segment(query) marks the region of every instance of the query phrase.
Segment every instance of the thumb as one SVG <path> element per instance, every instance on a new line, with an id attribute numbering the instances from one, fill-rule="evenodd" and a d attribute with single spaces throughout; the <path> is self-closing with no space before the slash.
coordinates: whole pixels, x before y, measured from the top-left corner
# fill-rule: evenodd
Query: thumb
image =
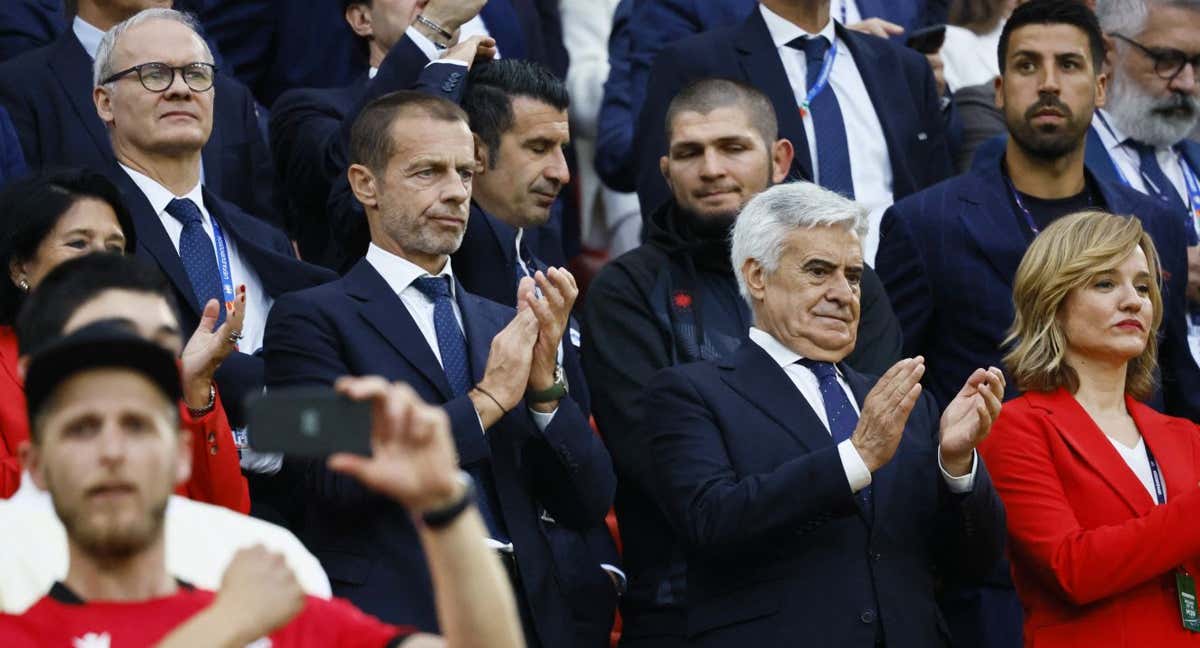
<path id="1" fill-rule="evenodd" d="M 210 299 L 205 303 L 201 317 L 197 328 L 197 332 L 212 333 L 217 323 L 221 306 L 216 299 Z"/>
<path id="2" fill-rule="evenodd" d="M 369 460 L 364 457 L 350 453 L 335 453 L 327 460 L 327 467 L 331 470 L 359 479 L 365 473 Z"/>
<path id="3" fill-rule="evenodd" d="M 880 23 L 884 31 L 891 35 L 896 35 L 903 34 L 906 30 L 900 25 L 895 23 L 880 19 Z"/>

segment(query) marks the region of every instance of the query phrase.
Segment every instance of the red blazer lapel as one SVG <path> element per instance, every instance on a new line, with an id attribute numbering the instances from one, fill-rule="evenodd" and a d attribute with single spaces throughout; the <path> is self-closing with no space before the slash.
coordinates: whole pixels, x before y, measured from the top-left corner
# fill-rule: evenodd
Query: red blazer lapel
<path id="1" fill-rule="evenodd" d="M 1026 394 L 1033 404 L 1051 411 L 1049 419 L 1067 445 L 1073 449 L 1083 462 L 1091 466 L 1112 489 L 1117 492 L 1136 516 L 1144 516 L 1154 506 L 1154 502 L 1142 483 L 1124 461 L 1106 436 L 1071 394 L 1061 388 L 1055 392 L 1046 394 L 1030 392 Z"/>
<path id="2" fill-rule="evenodd" d="M 1195 488 L 1197 481 L 1193 453 L 1194 429 L 1181 430 L 1179 426 L 1180 421 L 1157 412 L 1127 396 L 1127 407 L 1146 444 L 1154 456 L 1164 480 L 1168 501 L 1173 496 Z M 1186 426 L 1192 428 L 1189 421 Z"/>

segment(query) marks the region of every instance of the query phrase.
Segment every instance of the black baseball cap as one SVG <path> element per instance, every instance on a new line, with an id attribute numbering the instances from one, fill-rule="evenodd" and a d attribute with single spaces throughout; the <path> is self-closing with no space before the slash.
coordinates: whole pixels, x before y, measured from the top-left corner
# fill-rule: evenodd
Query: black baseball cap
<path id="1" fill-rule="evenodd" d="M 103 320 L 91 324 L 47 344 L 32 354 L 26 374 L 25 389 L 28 417 L 32 421 L 58 386 L 73 375 L 88 370 L 100 368 L 123 368 L 138 372 L 154 383 L 171 402 L 177 402 L 183 396 L 176 358 L 166 349 L 136 334 L 129 323 L 118 320 Z"/>

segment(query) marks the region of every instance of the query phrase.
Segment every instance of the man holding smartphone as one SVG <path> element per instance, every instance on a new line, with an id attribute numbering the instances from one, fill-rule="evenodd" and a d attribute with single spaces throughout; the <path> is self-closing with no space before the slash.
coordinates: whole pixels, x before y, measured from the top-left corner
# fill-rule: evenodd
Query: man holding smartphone
<path id="1" fill-rule="evenodd" d="M 439 409 L 424 404 L 409 388 L 375 377 L 342 379 L 336 387 L 343 396 L 372 403 L 372 458 L 337 454 L 328 465 L 404 507 L 414 517 L 436 587 L 445 639 L 382 623 L 343 601 L 307 597 L 281 556 L 259 547 L 243 550 L 232 560 L 217 593 L 196 589 L 169 574 L 165 561 L 164 514 L 171 489 L 191 472 L 190 437 L 181 429 L 175 404 L 182 393 L 175 359 L 168 351 L 118 325 L 104 322 L 85 327 L 36 353 L 30 362 L 26 384 L 33 443 L 28 462 L 37 485 L 49 491 L 67 532 L 71 558 L 68 573 L 45 597 L 20 616 L 0 616 L 0 642 L 7 646 L 72 645 L 242 646 L 263 643 L 276 646 L 477 646 L 521 646 L 522 640 L 513 602 L 496 559 L 478 542 L 484 528 L 472 501 L 472 481 L 458 470 L 447 418 Z"/>
<path id="2" fill-rule="evenodd" d="M 487 535 L 509 569 L 529 646 L 577 646 L 567 582 L 588 556 L 579 546 L 559 543 L 552 526 L 584 531 L 601 523 L 612 502 L 616 482 L 609 456 L 570 393 L 557 353 L 578 290 L 573 277 L 563 268 L 548 268 L 520 281 L 516 311 L 467 292 L 456 277 L 449 256 L 463 243 L 476 164 L 475 143 L 463 109 L 444 99 L 415 92 L 395 92 L 366 105 L 351 129 L 349 183 L 366 214 L 372 240 L 365 258 L 339 280 L 282 297 L 275 304 L 267 324 L 264 352 L 267 389 L 330 385 L 341 375 L 376 375 L 410 384 L 424 400 L 440 404 L 449 416 L 461 466 L 476 478 Z M 365 491 L 358 483 L 327 471 L 325 464 L 288 456 L 278 479 L 303 507 L 295 529 L 329 574 L 334 593 L 387 620 L 433 631 L 438 625 L 416 532 L 404 510 Z"/>

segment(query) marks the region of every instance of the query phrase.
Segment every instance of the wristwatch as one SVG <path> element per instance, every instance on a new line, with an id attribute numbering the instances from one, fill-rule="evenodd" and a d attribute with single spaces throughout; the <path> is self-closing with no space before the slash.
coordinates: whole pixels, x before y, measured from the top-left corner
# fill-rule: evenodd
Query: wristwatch
<path id="1" fill-rule="evenodd" d="M 457 501 L 438 509 L 427 511 L 421 514 L 422 521 L 425 526 L 432 529 L 438 529 L 446 527 L 460 516 L 475 501 L 475 490 L 474 481 L 465 471 L 459 471 L 457 478 L 464 486 L 463 493 Z"/>
<path id="2" fill-rule="evenodd" d="M 553 376 L 554 380 L 553 384 L 545 389 L 536 391 L 532 390 L 527 391 L 526 396 L 527 403 L 540 403 L 557 401 L 567 395 L 568 391 L 568 385 L 562 365 L 556 365 Z"/>

